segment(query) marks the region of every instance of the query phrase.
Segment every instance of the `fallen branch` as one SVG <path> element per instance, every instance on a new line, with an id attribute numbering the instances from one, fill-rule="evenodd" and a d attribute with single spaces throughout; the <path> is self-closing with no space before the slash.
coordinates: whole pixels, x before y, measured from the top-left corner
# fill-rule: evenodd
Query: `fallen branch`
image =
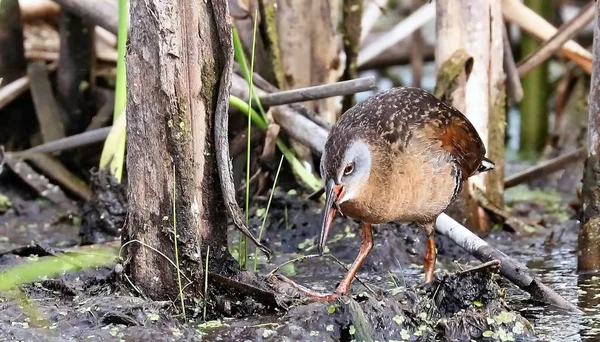
<path id="1" fill-rule="evenodd" d="M 389 68 L 394 66 L 411 64 L 411 47 L 413 43 L 413 39 L 412 35 L 404 39 L 393 46 L 387 49 L 369 61 L 363 64 L 358 66 L 358 71 Z M 427 39 L 424 39 L 421 53 L 423 54 L 423 60 L 426 62 L 434 61 L 434 55 L 435 49 L 433 43 Z M 367 38 L 365 44 L 369 44 L 370 41 L 376 41 L 383 33 L 371 33 Z"/>
<path id="2" fill-rule="evenodd" d="M 351 80 L 322 85 L 313 86 L 282 91 L 273 92 L 269 94 L 259 96 L 260 101 L 263 106 L 273 106 L 321 99 L 338 96 L 349 95 L 370 90 L 377 89 L 377 85 L 374 77 L 370 76 Z"/>
<path id="3" fill-rule="evenodd" d="M 575 150 L 546 161 L 540 164 L 517 173 L 506 178 L 504 182 L 504 187 L 505 189 L 519 185 L 531 179 L 541 177 L 563 169 L 567 165 L 574 162 L 585 159 L 587 152 L 587 147 L 582 147 Z"/>
<path id="4" fill-rule="evenodd" d="M 565 43 L 575 36 L 576 34 L 593 20 L 595 12 L 595 2 L 591 2 L 583 8 L 577 15 L 567 22 L 563 24 L 553 36 L 542 44 L 539 49 L 533 52 L 520 62 L 518 66 L 519 76 L 522 77 L 532 70 L 538 65 L 542 63 L 546 60 L 562 47 Z"/>
<path id="5" fill-rule="evenodd" d="M 515 23 L 523 29 L 539 39 L 545 41 L 551 39 L 552 36 L 556 34 L 558 30 L 551 24 L 535 12 L 530 9 L 518 0 L 502 0 L 502 9 L 503 15 L 506 19 Z M 560 47 L 560 54 L 572 60 L 588 73 L 591 73 L 592 65 L 592 57 L 591 53 L 573 40 L 569 40 Z"/>
<path id="6" fill-rule="evenodd" d="M 500 261 L 500 274 L 528 293 L 544 302 L 575 313 L 582 313 L 574 304 L 569 302 L 557 293 L 532 276 L 528 268 L 492 246 L 447 215 L 443 213 L 438 217 L 436 224 L 436 231 L 448 237 L 482 262 L 488 262 L 494 260 Z"/>
<path id="7" fill-rule="evenodd" d="M 403 20 L 397 25 L 385 34 L 375 41 L 361 49 L 358 58 L 357 63 L 359 67 L 377 56 L 400 41 L 412 35 L 413 32 L 421 27 L 435 17 L 435 2 L 428 2 Z"/>
<path id="8" fill-rule="evenodd" d="M 323 128 L 328 130 L 331 126 L 331 125 L 316 113 L 313 111 L 298 103 L 292 103 L 288 105 L 282 105 L 279 107 L 287 106 L 293 110 L 298 114 L 308 119 Z M 244 99 L 248 99 L 249 90 L 248 85 L 245 79 L 239 75 L 233 73 L 231 94 L 239 98 Z M 279 91 L 278 89 L 266 81 L 261 79 L 259 75 L 255 73 L 253 77 L 255 81 L 261 80 L 259 86 L 259 82 L 255 82 L 254 93 L 261 98 L 269 93 Z"/>
<path id="9" fill-rule="evenodd" d="M 364 40 L 370 32 L 376 22 L 383 13 L 388 2 L 388 0 L 381 0 L 377 1 L 373 0 L 365 4 L 365 8 L 362 15 L 361 24 L 362 28 L 361 29 L 360 43 L 364 42 Z"/>
<path id="10" fill-rule="evenodd" d="M 504 56 L 503 64 L 506 74 L 506 89 L 509 105 L 513 106 L 520 103 L 523 97 L 523 90 L 517 67 L 515 61 L 509 39 L 506 26 L 504 24 L 503 33 L 503 48 Z"/>

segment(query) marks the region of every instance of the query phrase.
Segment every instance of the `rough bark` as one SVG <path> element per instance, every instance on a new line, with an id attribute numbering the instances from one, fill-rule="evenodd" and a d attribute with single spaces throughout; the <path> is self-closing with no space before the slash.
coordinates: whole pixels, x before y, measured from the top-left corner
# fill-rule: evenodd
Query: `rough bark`
<path id="1" fill-rule="evenodd" d="M 586 163 L 584 172 L 582 193 L 583 197 L 583 216 L 582 225 L 579 232 L 579 247 L 578 270 L 583 271 L 600 270 L 600 57 L 600 3 L 596 2 L 596 17 L 594 23 L 593 62 L 589 103 L 588 136 L 588 157 Z"/>
<path id="2" fill-rule="evenodd" d="M 479 209 L 472 194 L 474 187 L 480 188 L 494 205 L 502 206 L 505 115 L 505 90 L 504 86 L 502 20 L 500 2 L 487 0 L 467 1 L 443 0 L 436 2 L 436 40 L 445 42 L 436 46 L 436 64 L 438 68 L 438 82 L 435 93 L 463 112 L 475 126 L 487 149 L 487 157 L 496 162 L 496 169 L 471 178 L 464 188 L 462 199 L 449 209 L 454 216 L 475 231 L 486 231 L 490 223 L 483 211 Z"/>
<path id="3" fill-rule="evenodd" d="M 164 253 L 171 260 L 175 260 L 174 246 L 177 240 L 180 269 L 192 282 L 184 291 L 196 295 L 202 293 L 203 276 L 203 253 L 210 246 L 211 262 L 211 267 L 227 268 L 233 261 L 227 253 L 226 214 L 218 177 L 213 128 L 213 114 L 216 110 L 220 77 L 226 54 L 221 47 L 217 33 L 217 25 L 229 25 L 228 20 L 217 20 L 215 12 L 227 11 L 227 1 L 179 1 L 174 3 L 157 0 L 133 0 L 131 4 L 131 32 L 129 50 L 127 57 L 128 98 L 127 111 L 127 128 L 128 150 L 127 157 L 129 214 L 122 243 L 138 240 Z M 175 299 L 178 290 L 176 269 L 161 255 L 139 243 L 133 242 L 127 245 L 126 270 L 137 288 L 153 299 Z M 177 239 L 173 235 L 175 213 L 176 217 Z"/>

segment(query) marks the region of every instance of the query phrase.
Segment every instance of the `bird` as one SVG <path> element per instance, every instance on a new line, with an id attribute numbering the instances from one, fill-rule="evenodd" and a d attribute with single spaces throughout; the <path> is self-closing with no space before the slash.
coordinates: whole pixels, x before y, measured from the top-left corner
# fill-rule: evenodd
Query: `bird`
<path id="1" fill-rule="evenodd" d="M 321 177 L 324 181 L 325 205 L 322 215 L 318 251 L 322 255 L 331 225 L 337 213 L 361 221 L 361 246 L 356 258 L 346 275 L 333 293 L 318 293 L 286 278 L 284 279 L 316 301 L 330 301 L 349 292 L 353 278 L 373 248 L 372 225 L 395 222 L 411 222 L 423 229 L 427 237 L 424 265 L 426 283 L 433 281 L 436 257 L 434 231 L 436 219 L 458 196 L 468 178 L 474 175 L 494 169 L 495 164 L 485 156 L 486 148 L 475 127 L 459 110 L 442 101 L 427 91 L 416 87 L 395 87 L 372 95 L 343 113 L 330 130 L 321 156 L 320 169 Z"/>

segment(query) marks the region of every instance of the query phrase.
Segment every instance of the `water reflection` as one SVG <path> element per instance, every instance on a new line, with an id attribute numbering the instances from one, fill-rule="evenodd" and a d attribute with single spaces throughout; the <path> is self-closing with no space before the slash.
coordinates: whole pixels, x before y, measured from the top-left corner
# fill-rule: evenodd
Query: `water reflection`
<path id="1" fill-rule="evenodd" d="M 497 246 L 508 254 L 527 265 L 537 276 L 543 282 L 563 296 L 569 301 L 576 304 L 585 313 L 578 315 L 571 314 L 527 299 L 528 295 L 517 289 L 512 289 L 513 296 L 508 297 L 510 304 L 519 310 L 534 326 L 539 340 L 548 341 L 600 341 L 600 275 L 578 275 L 576 271 L 577 267 L 577 256 L 576 252 L 577 242 L 576 232 L 567 232 L 562 238 L 561 242 L 551 247 L 543 247 L 540 242 L 530 243 L 516 239 L 511 243 L 504 246 Z"/>

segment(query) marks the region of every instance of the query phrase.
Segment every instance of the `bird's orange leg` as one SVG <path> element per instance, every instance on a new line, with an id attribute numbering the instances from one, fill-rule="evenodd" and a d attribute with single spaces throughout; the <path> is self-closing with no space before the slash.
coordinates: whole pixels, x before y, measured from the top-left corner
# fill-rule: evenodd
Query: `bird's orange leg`
<path id="1" fill-rule="evenodd" d="M 435 240 L 433 234 L 434 228 L 432 223 L 424 227 L 428 238 L 427 244 L 425 252 L 425 260 L 424 264 L 425 272 L 425 282 L 429 283 L 433 280 L 436 261 L 436 247 Z"/>
<path id="2" fill-rule="evenodd" d="M 371 224 L 365 223 L 363 222 L 361 231 L 362 243 L 359 253 L 345 277 L 334 292 L 330 294 L 327 294 L 316 292 L 296 283 L 289 279 L 283 276 L 278 276 L 278 278 L 294 287 L 299 291 L 302 292 L 308 296 L 314 301 L 331 301 L 337 298 L 341 294 L 345 295 L 349 292 L 351 284 L 357 272 L 372 249 L 373 245 L 372 228 Z"/>

